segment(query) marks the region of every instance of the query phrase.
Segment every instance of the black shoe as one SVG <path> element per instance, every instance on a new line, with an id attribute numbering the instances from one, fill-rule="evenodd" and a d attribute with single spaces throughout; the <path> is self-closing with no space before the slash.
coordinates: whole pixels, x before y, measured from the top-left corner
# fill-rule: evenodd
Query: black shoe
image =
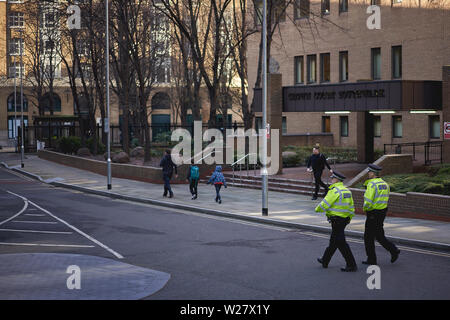
<path id="1" fill-rule="evenodd" d="M 218 198 L 216 196 L 215 201 L 216 202 L 218 202 Z"/>
<path id="2" fill-rule="evenodd" d="M 193 200 L 196 200 L 197 199 L 197 195 L 194 195 Z"/>
<path id="3" fill-rule="evenodd" d="M 165 193 L 164 192 L 163 197 L 167 197 L 167 193 Z"/>
<path id="4" fill-rule="evenodd" d="M 318 197 L 315 195 L 310 199 L 313 200 L 317 200 Z"/>
<path id="5" fill-rule="evenodd" d="M 341 268 L 341 271 L 344 272 L 353 272 L 357 271 L 357 266 L 351 266 L 353 267 L 346 266 L 345 268 Z"/>
<path id="6" fill-rule="evenodd" d="M 173 198 L 174 196 L 172 192 L 169 196 L 169 198 Z"/>
<path id="7" fill-rule="evenodd" d="M 377 265 L 376 261 L 375 263 L 374 263 L 367 260 L 366 261 L 362 261 L 362 264 L 367 265 Z"/>
<path id="8" fill-rule="evenodd" d="M 391 263 L 393 263 L 398 259 L 400 252 L 400 250 L 397 250 L 395 253 L 391 254 Z"/>
<path id="9" fill-rule="evenodd" d="M 191 200 L 194 200 L 195 198 L 195 196 L 193 196 L 192 195 Z"/>
<path id="10" fill-rule="evenodd" d="M 323 263 L 323 259 L 321 258 L 317 258 L 317 261 L 321 264 L 323 268 L 327 268 L 329 266 Z"/>
<path id="11" fill-rule="evenodd" d="M 219 198 L 218 203 L 221 204 L 222 202 L 221 198 L 220 200 Z"/>

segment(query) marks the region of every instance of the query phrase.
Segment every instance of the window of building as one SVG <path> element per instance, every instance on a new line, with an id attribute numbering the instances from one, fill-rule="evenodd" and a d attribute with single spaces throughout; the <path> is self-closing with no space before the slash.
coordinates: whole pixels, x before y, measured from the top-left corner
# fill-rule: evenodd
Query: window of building
<path id="1" fill-rule="evenodd" d="M 44 27 L 49 28 L 54 28 L 56 25 L 56 13 L 50 9 L 46 12 L 44 12 L 43 17 L 43 19 Z"/>
<path id="2" fill-rule="evenodd" d="M 381 116 L 375 116 L 373 117 L 374 125 L 374 137 L 381 137 Z"/>
<path id="3" fill-rule="evenodd" d="M 402 0 L 391 0 L 391 5 L 397 4 L 401 4 L 402 2 Z"/>
<path id="4" fill-rule="evenodd" d="M 54 112 L 61 112 L 61 101 L 60 96 L 54 93 L 51 95 L 50 93 L 46 93 L 41 99 L 39 104 L 39 108 L 45 112 L 50 112 L 51 109 Z"/>
<path id="5" fill-rule="evenodd" d="M 11 11 L 8 16 L 8 26 L 11 28 L 16 28 L 23 27 L 24 25 L 24 13 L 20 12 Z"/>
<path id="6" fill-rule="evenodd" d="M 330 0 L 321 0 L 321 14 L 324 15 L 329 15 L 330 13 Z"/>
<path id="7" fill-rule="evenodd" d="M 343 51 L 339 53 L 339 60 L 340 64 L 339 68 L 340 72 L 340 80 L 341 82 L 346 81 L 348 81 L 348 53 L 347 51 Z"/>
<path id="8" fill-rule="evenodd" d="M 392 117 L 393 129 L 393 137 L 396 138 L 401 138 L 402 136 L 402 117 L 400 116 L 394 116 Z"/>
<path id="9" fill-rule="evenodd" d="M 303 56 L 297 56 L 295 57 L 294 58 L 294 84 L 300 84 L 304 83 L 304 67 L 303 60 L 304 60 Z"/>
<path id="10" fill-rule="evenodd" d="M 17 117 L 12 116 L 8 116 L 8 137 L 9 139 L 13 139 L 17 137 L 18 135 L 18 131 L 21 126 L 21 115 L 17 115 Z M 23 117 L 24 126 L 27 127 L 28 125 L 28 117 L 26 116 Z M 14 121 L 16 118 L 16 124 L 14 127 Z"/>
<path id="11" fill-rule="evenodd" d="M 79 56 L 88 56 L 89 54 L 89 46 L 87 41 L 85 40 L 79 39 L 78 41 L 77 39 L 76 45 L 77 51 Z"/>
<path id="12" fill-rule="evenodd" d="M 10 63 L 8 72 L 9 78 L 15 78 L 13 77 L 19 78 L 22 76 L 26 75 L 25 74 L 24 64 L 22 63 L 17 62 L 14 64 L 15 63 Z"/>
<path id="13" fill-rule="evenodd" d="M 170 98 L 168 94 L 164 92 L 158 92 L 152 97 L 151 101 L 151 105 L 152 109 L 170 109 Z"/>
<path id="14" fill-rule="evenodd" d="M 393 79 L 397 79 L 402 77 L 402 46 L 393 46 L 392 49 L 392 77 Z"/>
<path id="15" fill-rule="evenodd" d="M 307 79 L 308 83 L 315 83 L 316 81 L 316 55 L 308 55 L 307 58 Z"/>
<path id="16" fill-rule="evenodd" d="M 380 0 L 372 0 L 370 1 L 371 5 L 380 5 Z"/>
<path id="17" fill-rule="evenodd" d="M 257 133 L 258 134 L 259 134 L 259 130 L 262 129 L 263 129 L 262 126 L 262 117 L 255 117 L 255 129 Z"/>
<path id="18" fill-rule="evenodd" d="M 159 135 L 165 134 L 170 132 L 170 115 L 168 114 L 160 114 L 158 115 L 152 115 L 152 121 L 151 125 L 152 129 L 152 139 L 153 141 L 157 140 Z"/>
<path id="19" fill-rule="evenodd" d="M 21 112 L 21 95 L 19 91 L 17 91 L 16 94 L 16 99 L 14 99 L 14 93 L 10 94 L 7 99 L 7 111 L 10 112 L 15 112 L 13 111 Z M 24 112 L 27 112 L 28 110 L 28 102 L 26 97 L 24 94 L 23 104 L 24 108 Z M 15 102 L 16 104 L 13 103 Z"/>
<path id="20" fill-rule="evenodd" d="M 379 48 L 372 48 L 371 51 L 371 60 L 372 78 L 373 80 L 377 80 L 381 79 L 381 49 Z"/>
<path id="21" fill-rule="evenodd" d="M 255 21 L 254 22 L 256 26 L 258 26 L 262 25 L 262 21 L 263 17 L 262 18 L 263 10 L 263 1 L 261 0 L 255 0 L 254 2 L 254 6 L 255 12 L 254 17 Z"/>
<path id="22" fill-rule="evenodd" d="M 330 133 L 331 131 L 331 120 L 330 116 L 322 116 L 322 132 L 325 133 Z"/>
<path id="23" fill-rule="evenodd" d="M 287 134 L 287 119 L 284 115 L 282 118 L 282 134 Z"/>
<path id="24" fill-rule="evenodd" d="M 56 53 L 56 49 L 55 42 L 52 40 L 46 40 L 44 44 L 45 54 L 50 55 L 55 55 Z"/>
<path id="25" fill-rule="evenodd" d="M 340 13 L 344 12 L 348 12 L 348 0 L 339 0 L 339 11 Z"/>
<path id="26" fill-rule="evenodd" d="M 12 55 L 19 55 L 24 53 L 24 42 L 22 38 L 12 38 L 9 42 L 9 54 Z"/>
<path id="27" fill-rule="evenodd" d="M 348 120 L 348 116 L 340 116 L 340 136 L 343 137 L 348 137 Z"/>
<path id="28" fill-rule="evenodd" d="M 429 135 L 431 139 L 440 139 L 441 124 L 440 123 L 440 116 L 438 115 L 430 115 L 429 118 Z"/>
<path id="29" fill-rule="evenodd" d="M 320 57 L 321 70 L 320 77 L 321 75 L 320 81 L 323 82 L 329 82 L 330 80 L 330 53 L 323 53 L 319 55 L 321 56 Z"/>
<path id="30" fill-rule="evenodd" d="M 295 19 L 308 18 L 310 14 L 310 0 L 296 0 L 294 4 L 294 17 Z"/>

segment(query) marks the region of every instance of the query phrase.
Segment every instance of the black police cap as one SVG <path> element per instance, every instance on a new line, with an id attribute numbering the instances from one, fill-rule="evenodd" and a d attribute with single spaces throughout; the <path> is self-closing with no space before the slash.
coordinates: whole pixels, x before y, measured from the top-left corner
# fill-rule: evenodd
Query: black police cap
<path id="1" fill-rule="evenodd" d="M 369 164 L 368 166 L 368 170 L 376 173 L 379 173 L 382 169 L 381 167 L 374 164 Z"/>
<path id="2" fill-rule="evenodd" d="M 335 178 L 342 181 L 346 179 L 346 177 L 342 174 L 338 172 L 333 170 L 333 173 L 331 177 L 334 178 Z"/>

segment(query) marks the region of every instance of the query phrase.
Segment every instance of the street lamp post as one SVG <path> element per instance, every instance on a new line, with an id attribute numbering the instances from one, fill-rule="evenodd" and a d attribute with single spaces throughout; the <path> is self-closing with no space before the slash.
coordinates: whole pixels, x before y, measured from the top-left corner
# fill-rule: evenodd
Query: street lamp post
<path id="1" fill-rule="evenodd" d="M 14 57 L 14 119 L 13 132 L 15 143 L 15 150 L 16 154 L 18 151 L 18 147 L 17 128 L 17 95 L 16 76 L 17 71 L 16 64 L 16 57 Z"/>
<path id="2" fill-rule="evenodd" d="M 263 52 L 262 64 L 263 74 L 262 101 L 263 121 L 262 125 L 264 129 L 262 151 L 262 170 L 261 174 L 262 180 L 262 215 L 267 217 L 268 213 L 268 185 L 267 162 L 267 98 L 267 0 L 263 0 L 263 13 L 262 30 Z"/>
<path id="3" fill-rule="evenodd" d="M 21 168 L 24 168 L 24 117 L 23 113 L 24 113 L 23 92 L 23 55 L 21 42 L 19 46 L 20 56 L 20 85 L 21 99 L 20 97 L 21 103 Z M 22 42 L 23 36 L 23 30 L 20 30 L 20 38 Z"/>
<path id="4" fill-rule="evenodd" d="M 107 124 L 105 129 L 107 130 L 107 189 L 110 190 L 112 189 L 111 166 L 111 148 L 110 143 L 111 145 L 110 124 L 110 105 L 109 82 L 110 78 L 109 71 L 109 0 L 105 0 L 106 10 L 106 69 L 106 94 L 107 116 Z"/>

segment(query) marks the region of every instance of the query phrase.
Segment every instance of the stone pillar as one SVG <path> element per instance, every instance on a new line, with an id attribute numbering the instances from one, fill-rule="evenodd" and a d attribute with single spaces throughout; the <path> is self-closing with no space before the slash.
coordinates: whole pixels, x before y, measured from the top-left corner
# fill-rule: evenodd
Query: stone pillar
<path id="1" fill-rule="evenodd" d="M 442 108 L 443 122 L 450 122 L 450 65 L 448 65 L 443 67 L 442 84 Z M 444 140 L 443 145 L 443 163 L 450 163 L 450 140 Z"/>
<path id="2" fill-rule="evenodd" d="M 283 97 L 282 78 L 281 74 L 270 73 L 268 76 L 268 86 L 267 117 L 267 121 L 270 125 L 270 129 L 279 129 L 279 141 L 278 141 L 280 150 L 279 151 L 279 169 L 277 174 L 282 174 L 282 149 L 281 151 L 282 143 L 282 115 Z M 268 140 L 268 155 L 272 154 L 271 150 L 272 136 Z"/>

